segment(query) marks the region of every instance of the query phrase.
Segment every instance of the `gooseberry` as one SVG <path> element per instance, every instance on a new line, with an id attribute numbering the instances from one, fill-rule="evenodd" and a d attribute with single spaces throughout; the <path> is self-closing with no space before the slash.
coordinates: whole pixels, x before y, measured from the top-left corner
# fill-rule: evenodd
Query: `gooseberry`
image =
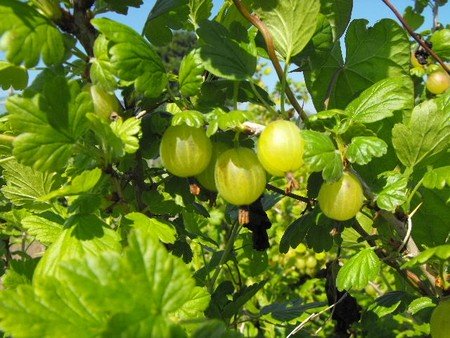
<path id="1" fill-rule="evenodd" d="M 303 141 L 300 133 L 300 129 L 292 122 L 283 120 L 280 120 L 269 123 L 261 134 L 258 141 L 257 148 L 258 159 L 267 172 L 275 176 L 284 176 L 287 172 L 292 172 L 300 168 L 303 162 Z"/>
<path id="2" fill-rule="evenodd" d="M 265 191 L 266 181 L 266 174 L 255 153 L 250 149 L 242 147 L 238 147 L 223 152 L 218 158 L 215 167 L 215 181 L 218 192 L 223 199 L 228 202 L 237 206 L 248 205 L 255 201 Z"/>
<path id="3" fill-rule="evenodd" d="M 442 71 L 436 71 L 428 75 L 428 77 L 426 81 L 426 86 L 429 92 L 433 93 L 434 94 L 440 94 L 446 91 L 450 86 L 450 77 L 446 72 Z"/>
<path id="4" fill-rule="evenodd" d="M 160 154 L 163 165 L 170 173 L 180 177 L 189 177 L 194 176 L 202 172 L 207 166 L 211 158 L 212 149 L 212 145 L 204 130 L 200 128 L 191 127 L 186 125 L 178 125 L 176 126 L 170 126 L 163 135 L 160 146 Z"/>
<path id="5" fill-rule="evenodd" d="M 430 324 L 431 334 L 432 338 L 446 338 L 449 336 L 450 328 L 450 299 L 447 299 L 440 302 L 437 306 L 433 311 L 431 317 Z"/>
<path id="6" fill-rule="evenodd" d="M 205 170 L 204 170 L 199 174 L 196 177 L 199 183 L 205 188 L 211 191 L 217 192 L 214 175 L 215 165 L 219 156 L 224 152 L 230 148 L 226 143 L 220 142 L 216 142 L 218 143 L 213 143 L 212 148 L 212 152 L 211 159 L 208 165 Z"/>
<path id="7" fill-rule="evenodd" d="M 324 214 L 328 217 L 340 221 L 344 221 L 354 217 L 362 207 L 364 199 L 363 190 L 360 182 L 354 175 L 347 172 L 344 172 L 341 178 L 335 182 L 327 182 L 323 183 L 319 191 L 318 198 L 319 205 Z"/>
<path id="8" fill-rule="evenodd" d="M 116 112 L 116 113 L 120 112 L 120 107 L 119 102 L 115 95 L 106 91 L 100 87 L 96 85 L 92 85 L 90 88 L 90 92 L 92 99 L 94 108 L 94 112 L 101 117 L 105 119 L 109 120 L 111 113 Z"/>

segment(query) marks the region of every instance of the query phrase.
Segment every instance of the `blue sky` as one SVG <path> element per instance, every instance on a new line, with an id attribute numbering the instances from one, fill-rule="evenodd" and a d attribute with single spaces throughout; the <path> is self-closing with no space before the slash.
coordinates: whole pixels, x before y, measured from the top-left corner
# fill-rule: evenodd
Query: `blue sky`
<path id="1" fill-rule="evenodd" d="M 352 19 L 366 18 L 371 26 L 379 20 L 383 18 L 391 18 L 397 20 L 393 14 L 381 0 L 354 0 Z M 122 22 L 132 27 L 139 32 L 141 32 L 147 16 L 157 0 L 143 0 L 143 4 L 139 9 L 131 8 L 127 16 L 115 14 L 109 15 L 108 16 L 115 20 Z M 445 6 L 440 8 L 439 18 L 442 23 L 447 24 L 450 22 L 450 5 Z M 409 5 L 413 5 L 414 1 L 412 0 L 392 0 L 392 3 L 402 12 Z M 432 16 L 431 9 L 427 8 L 424 14 L 426 19 L 425 23 L 420 29 L 426 29 L 431 27 L 431 20 Z M 224 0 L 213 0 L 214 4 L 213 14 L 217 12 Z M 271 76 L 267 77 L 266 82 L 271 86 L 275 81 L 275 76 L 273 73 Z M 5 92 L 0 89 L 0 97 L 4 96 Z M 4 54 L 0 52 L 0 60 L 4 58 Z M 32 79 L 36 74 L 30 74 Z"/>

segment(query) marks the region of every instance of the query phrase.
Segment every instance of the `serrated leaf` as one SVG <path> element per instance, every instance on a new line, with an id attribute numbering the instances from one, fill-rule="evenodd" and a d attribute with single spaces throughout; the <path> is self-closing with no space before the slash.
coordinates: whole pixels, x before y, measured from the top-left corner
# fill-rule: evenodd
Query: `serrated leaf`
<path id="1" fill-rule="evenodd" d="M 444 166 L 446 167 L 441 167 L 433 169 L 429 171 L 424 175 L 422 183 L 424 187 L 428 188 L 429 189 L 441 189 L 445 187 L 446 186 L 450 186 L 450 166 Z"/>
<path id="2" fill-rule="evenodd" d="M 93 110 L 91 98 L 89 93 L 81 90 L 79 84 L 75 81 L 68 82 L 61 70 L 53 70 L 47 69 L 40 74 L 33 83 L 31 87 L 25 91 L 22 96 L 11 96 L 6 103 L 6 107 L 9 113 L 9 120 L 13 128 L 20 133 L 13 142 L 13 155 L 22 163 L 41 171 L 49 170 L 56 171 L 66 166 L 68 160 L 73 154 L 73 149 L 76 142 L 88 130 L 88 122 L 86 118 L 86 113 Z"/>
<path id="3" fill-rule="evenodd" d="M 184 111 L 175 113 L 172 119 L 172 125 L 174 126 L 184 124 L 193 127 L 200 128 L 204 126 L 205 122 L 204 116 L 200 112 L 192 110 L 186 110 L 188 111 Z"/>
<path id="4" fill-rule="evenodd" d="M 90 59 L 91 66 L 90 71 L 90 76 L 93 84 L 99 86 L 107 91 L 113 91 L 116 87 L 116 82 L 112 65 L 111 66 L 110 58 L 108 54 L 108 41 L 104 34 L 99 34 L 94 43 L 93 49 L 94 57 Z"/>
<path id="5" fill-rule="evenodd" d="M 60 236 L 63 230 L 63 225 L 49 219 L 37 215 L 33 215 L 24 218 L 21 222 L 22 226 L 26 229 L 28 234 L 35 237 L 38 241 L 46 245 L 48 245 L 56 241 Z"/>
<path id="6" fill-rule="evenodd" d="M 359 252 L 349 259 L 339 271 L 336 280 L 336 285 L 339 290 L 362 290 L 369 282 L 377 277 L 381 266 L 381 262 L 372 248 L 366 248 Z"/>
<path id="7" fill-rule="evenodd" d="M 52 199 L 56 197 L 65 196 L 78 195 L 83 193 L 88 192 L 93 189 L 100 179 L 102 174 L 101 169 L 97 168 L 82 172 L 81 174 L 73 178 L 73 180 L 67 185 L 57 190 L 53 191 L 46 195 L 39 198 L 46 201 Z"/>
<path id="8" fill-rule="evenodd" d="M 49 204 L 40 201 L 41 197 L 46 195 L 52 190 L 54 182 L 54 174 L 45 172 L 36 171 L 30 167 L 18 163 L 14 160 L 10 160 L 2 163 L 3 171 L 3 177 L 6 181 L 6 185 L 1 188 L 1 190 L 5 197 L 11 201 L 14 205 L 27 208 L 32 211 L 40 211 L 50 208 Z"/>
<path id="9" fill-rule="evenodd" d="M 413 30 L 417 30 L 424 22 L 424 16 L 415 11 L 414 10 L 412 6 L 409 6 L 405 8 L 405 10 L 403 16 L 405 20 L 412 29 Z"/>
<path id="10" fill-rule="evenodd" d="M 4 91 L 12 87 L 17 90 L 20 90 L 26 88 L 28 81 L 28 73 L 26 69 L 8 62 L 4 61 L 0 61 L 0 86 Z"/>
<path id="11" fill-rule="evenodd" d="M 330 23 L 333 31 L 333 37 L 335 41 L 342 36 L 347 27 L 351 17 L 352 10 L 353 4 L 353 0 L 320 0 L 321 6 L 320 10 L 326 17 Z"/>
<path id="12" fill-rule="evenodd" d="M 203 62 L 205 69 L 217 76 L 231 80 L 244 80 L 250 78 L 254 73 L 256 69 L 256 49 L 253 41 L 238 41 L 232 38 L 228 30 L 223 26 L 217 22 L 211 21 L 203 21 L 197 31 L 199 37 L 200 49 L 200 56 Z"/>
<path id="13" fill-rule="evenodd" d="M 269 30 L 275 42 L 276 50 L 282 55 L 285 60 L 290 60 L 292 56 L 298 54 L 306 45 L 311 38 L 315 30 L 320 8 L 320 2 L 315 0 L 306 0 L 302 1 L 290 0 L 279 1 L 275 0 L 257 0 L 255 3 L 255 11 L 265 24 Z"/>
<path id="14" fill-rule="evenodd" d="M 179 71 L 178 82 L 179 80 L 179 88 L 182 95 L 187 96 L 193 96 L 199 93 L 203 79 L 204 68 L 201 61 L 198 50 L 193 50 L 182 59 Z"/>
<path id="15" fill-rule="evenodd" d="M 211 14 L 211 11 L 213 7 L 213 2 L 210 0 L 189 0 L 189 7 L 190 11 L 189 18 L 190 21 L 194 27 L 198 27 L 199 23 L 204 20 L 207 20 Z"/>
<path id="16" fill-rule="evenodd" d="M 103 150 L 106 152 L 111 152 L 116 158 L 121 157 L 125 155 L 124 146 L 122 141 L 119 136 L 114 133 L 111 127 L 111 124 L 105 121 L 103 118 L 96 114 L 92 113 L 85 114 L 87 118 L 91 123 L 91 128 L 99 139 L 104 148 Z"/>
<path id="17" fill-rule="evenodd" d="M 125 217 L 133 222 L 133 227 L 142 231 L 147 231 L 150 235 L 154 236 L 160 240 L 165 243 L 174 243 L 176 239 L 176 230 L 172 224 L 155 218 L 151 218 L 141 213 L 137 212 L 133 212 L 126 215 Z"/>
<path id="18" fill-rule="evenodd" d="M 59 277 L 47 276 L 32 286 L 20 286 L 14 291 L 7 291 L 0 293 L 0 328 L 17 337 L 93 337 L 106 336 L 110 337 L 118 335 L 125 337 L 180 337 L 180 327 L 176 326 L 177 314 L 190 302 L 189 314 L 195 317 L 200 316 L 208 303 L 207 296 L 203 297 L 193 296 L 203 301 L 193 303 L 189 297 L 200 294 L 187 266 L 180 260 L 170 255 L 162 245 L 146 231 L 136 231 L 130 235 L 128 247 L 122 255 L 114 251 L 97 252 L 61 263 Z M 172 333 L 177 330 L 177 336 Z"/>
<path id="19" fill-rule="evenodd" d="M 368 21 L 360 19 L 351 22 L 347 30 L 345 38 L 346 50 L 346 58 L 344 62 L 339 41 L 335 45 L 325 56 L 311 60 L 313 64 L 312 70 L 305 70 L 305 80 L 317 111 L 334 108 L 344 109 L 357 95 L 378 81 L 387 78 L 392 78 L 409 74 L 410 54 L 410 44 L 404 30 L 395 21 L 388 19 L 379 20 L 373 27 L 367 27 Z"/>
<path id="20" fill-rule="evenodd" d="M 352 121 L 362 123 L 372 123 L 383 119 L 392 116 L 394 111 L 412 108 L 414 99 L 413 92 L 413 84 L 409 77 L 398 77 L 394 78 L 388 78 L 377 82 L 361 93 L 361 95 L 350 103 L 344 111 L 349 116 Z"/>
<path id="21" fill-rule="evenodd" d="M 396 208 L 404 203 L 407 199 L 407 187 L 408 179 L 402 175 L 394 173 L 394 174 L 388 176 L 386 184 L 381 192 L 377 194 L 376 201 L 377 205 L 382 209 L 393 212 Z"/>
<path id="22" fill-rule="evenodd" d="M 123 151 L 130 154 L 135 153 L 139 148 L 139 139 L 141 135 L 141 120 L 133 117 L 131 117 L 123 121 L 121 117 L 110 123 L 112 132 L 122 141 L 123 147 Z"/>
<path id="23" fill-rule="evenodd" d="M 233 129 L 241 127 L 243 122 L 247 121 L 251 118 L 250 117 L 251 112 L 238 110 L 234 110 L 227 113 L 220 114 L 217 119 L 219 128 L 224 131 L 229 130 L 233 130 Z"/>
<path id="24" fill-rule="evenodd" d="M 108 48 L 111 64 L 117 77 L 125 81 L 133 82 L 137 91 L 151 98 L 157 98 L 164 90 L 168 82 L 167 75 L 162 62 L 160 58 L 152 46 L 143 39 L 139 34 L 129 27 L 114 21 L 104 18 L 96 18 L 91 21 L 94 26 L 110 41 Z"/>
<path id="25" fill-rule="evenodd" d="M 93 254 L 97 255 L 104 251 L 109 251 L 120 252 L 121 248 L 119 235 L 114 231 L 108 228 L 107 224 L 96 216 L 91 214 L 78 214 L 73 216 L 68 220 L 65 228 L 54 243 L 47 248 L 36 269 L 33 279 L 35 285 L 50 276 L 56 276 L 57 279 L 60 273 L 59 266 L 61 262 L 76 258 L 80 258 Z"/>
<path id="26" fill-rule="evenodd" d="M 2 277 L 2 283 L 5 289 L 14 289 L 23 284 L 31 284 L 34 270 L 38 262 L 38 258 L 32 259 L 28 259 L 24 258 L 19 260 L 11 260 L 8 268 L 5 273 Z"/>
<path id="27" fill-rule="evenodd" d="M 392 142 L 399 160 L 407 167 L 412 167 L 418 164 L 425 159 L 447 148 L 450 141 L 450 110 L 439 109 L 437 100 L 430 100 L 417 105 L 412 112 L 410 119 L 404 124 L 396 124 L 392 130 Z"/>
<path id="28" fill-rule="evenodd" d="M 31 68 L 37 65 L 40 57 L 47 66 L 63 63 L 66 56 L 66 49 L 64 37 L 51 21 L 40 14 L 32 7 L 25 3 L 18 1 L 4 0 L 0 0 L 0 16 L 2 19 L 0 22 L 0 49 L 6 50 L 6 59 L 10 62 L 17 65 L 24 63 L 27 68 Z"/>
<path id="29" fill-rule="evenodd" d="M 387 144 L 383 140 L 376 137 L 364 136 L 353 137 L 350 144 L 347 149 L 346 155 L 348 160 L 352 163 L 356 163 L 360 165 L 364 165 L 370 162 L 373 157 L 380 157 L 387 153 Z"/>
<path id="30" fill-rule="evenodd" d="M 441 245 L 431 248 L 427 249 L 423 251 L 418 255 L 411 259 L 407 262 L 401 266 L 402 269 L 414 267 L 414 266 L 425 263 L 432 259 L 438 259 L 443 261 L 447 261 L 450 257 L 450 244 Z"/>
<path id="31" fill-rule="evenodd" d="M 341 177 L 343 170 L 343 166 L 340 153 L 335 147 L 329 136 L 315 131 L 307 130 L 302 130 L 302 136 L 305 142 L 303 159 L 309 167 L 309 170 L 315 172 L 322 171 L 323 178 L 327 181 L 333 181 L 337 180 Z"/>
<path id="32" fill-rule="evenodd" d="M 440 57 L 449 60 L 450 58 L 450 29 L 446 28 L 445 29 L 437 30 L 433 33 L 430 39 L 430 41 L 433 45 L 433 51 L 437 53 Z"/>

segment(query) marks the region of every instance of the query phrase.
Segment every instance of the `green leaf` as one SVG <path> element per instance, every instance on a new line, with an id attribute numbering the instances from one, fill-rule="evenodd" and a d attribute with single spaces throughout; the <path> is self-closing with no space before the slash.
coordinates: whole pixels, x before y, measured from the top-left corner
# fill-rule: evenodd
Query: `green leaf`
<path id="1" fill-rule="evenodd" d="M 230 33 L 225 27 L 214 21 L 203 21 L 197 31 L 199 37 L 200 49 L 200 56 L 203 62 L 205 69 L 217 76 L 232 80 L 244 80 L 250 78 L 254 73 L 256 69 L 256 49 L 253 40 L 247 37 L 250 41 L 238 41 L 232 38 Z"/>
<path id="2" fill-rule="evenodd" d="M 234 110 L 227 113 L 219 114 L 217 121 L 218 121 L 218 126 L 222 131 L 231 130 L 241 127 L 243 122 L 247 121 L 251 118 L 250 117 L 251 112 L 248 111 Z"/>
<path id="3" fill-rule="evenodd" d="M 29 88 L 20 96 L 14 96 L 9 98 L 6 103 L 6 107 L 9 113 L 9 120 L 13 128 L 20 133 L 13 143 L 13 153 L 19 162 L 32 167 L 37 170 L 49 170 L 56 171 L 65 167 L 69 159 L 73 154 L 73 149 L 76 142 L 88 130 L 88 122 L 86 118 L 86 113 L 93 110 L 91 98 L 89 93 L 81 90 L 79 84 L 75 81 L 68 82 L 61 70 L 53 70 L 47 69 L 40 74 Z"/>
<path id="4" fill-rule="evenodd" d="M 404 18 L 408 24 L 412 29 L 412 30 L 416 30 L 421 27 L 424 22 L 424 16 L 420 14 L 415 11 L 414 10 L 412 6 L 408 6 L 407 8 L 406 6 L 403 16 Z M 434 43 L 433 45 L 433 50 L 434 48 Z"/>
<path id="5" fill-rule="evenodd" d="M 351 17 L 352 10 L 353 4 L 353 0 L 320 0 L 321 5 L 320 10 L 326 17 L 330 23 L 333 31 L 333 37 L 335 41 L 341 37 L 347 27 Z"/>
<path id="6" fill-rule="evenodd" d="M 329 136 L 315 131 L 307 130 L 302 130 L 302 136 L 305 142 L 304 154 L 303 156 L 305 163 L 309 166 L 309 170 L 314 172 L 319 171 L 323 171 L 322 174 L 323 178 L 327 181 L 334 181 L 340 178 L 343 171 L 343 167 L 340 152 L 335 147 Z"/>
<path id="7" fill-rule="evenodd" d="M 115 79 L 113 67 L 110 61 L 110 58 L 108 54 L 108 41 L 104 34 L 99 34 L 94 43 L 93 47 L 94 57 L 90 59 L 91 66 L 90 71 L 90 76 L 93 84 L 97 85 L 107 91 L 113 91 L 116 87 L 116 79 Z"/>
<path id="8" fill-rule="evenodd" d="M 413 316 L 415 315 L 422 310 L 426 308 L 431 308 L 436 306 L 435 302 L 434 304 L 431 298 L 427 297 L 421 297 L 414 300 L 409 304 L 407 312 L 411 315 Z"/>
<path id="9" fill-rule="evenodd" d="M 430 41 L 433 45 L 433 51 L 437 54 L 442 58 L 449 60 L 450 58 L 450 29 L 446 28 L 444 29 L 438 30 L 433 33 L 430 39 Z"/>
<path id="10" fill-rule="evenodd" d="M 302 299 L 294 299 L 296 300 L 280 303 L 276 302 L 269 305 L 263 307 L 260 311 L 260 315 L 266 315 L 270 314 L 274 319 L 285 322 L 290 321 L 299 317 L 306 311 L 312 309 L 322 307 L 327 305 L 327 303 L 323 302 L 304 303 Z"/>
<path id="11" fill-rule="evenodd" d="M 187 96 L 193 96 L 198 94 L 200 90 L 203 79 L 204 68 L 201 61 L 198 50 L 193 50 L 183 58 L 180 65 L 178 81 L 179 81 L 179 89 L 182 95 Z"/>
<path id="12" fill-rule="evenodd" d="M 48 200 L 52 199 L 56 197 L 66 196 L 77 195 L 88 192 L 93 189 L 100 179 L 102 174 L 102 169 L 96 168 L 94 169 L 82 172 L 81 174 L 73 178 L 73 179 L 69 184 L 42 197 L 41 196 L 41 200 Z"/>
<path id="13" fill-rule="evenodd" d="M 224 306 L 223 311 L 222 309 L 222 314 L 224 318 L 230 318 L 233 316 L 238 314 L 240 310 L 259 290 L 263 288 L 267 281 L 264 280 L 260 282 L 253 284 L 249 286 L 243 286 L 237 293 L 233 294 L 233 300 Z"/>
<path id="14" fill-rule="evenodd" d="M 124 146 L 122 141 L 119 136 L 114 133 L 111 127 L 111 124 L 106 121 L 101 117 L 96 114 L 92 113 L 88 113 L 86 116 L 91 123 L 91 128 L 100 140 L 100 142 L 103 146 L 103 150 L 108 153 L 112 153 L 114 157 L 122 157 L 125 155 Z"/>
<path id="15" fill-rule="evenodd" d="M 403 124 L 396 124 L 392 131 L 392 142 L 399 160 L 407 167 L 413 167 L 425 159 L 447 148 L 450 141 L 450 109 L 439 109 L 436 100 L 428 100 L 416 106 L 413 111 L 409 121 Z"/>
<path id="16" fill-rule="evenodd" d="M 90 255 L 97 255 L 104 251 L 109 251 L 120 252 L 121 248 L 119 235 L 114 231 L 108 228 L 108 225 L 96 216 L 91 214 L 79 214 L 71 217 L 66 223 L 67 228 L 63 230 L 57 239 L 52 245 L 47 248 L 36 269 L 33 279 L 34 284 L 39 283 L 44 280 L 49 276 L 56 276 L 58 279 L 60 274 L 59 263 L 65 261 L 76 258 L 81 258 Z"/>
<path id="17" fill-rule="evenodd" d="M 26 69 L 8 62 L 4 61 L 0 61 L 0 86 L 4 91 L 12 87 L 17 90 L 20 90 L 26 88 L 28 81 L 28 73 Z"/>
<path id="18" fill-rule="evenodd" d="M 128 7 L 133 7 L 138 8 L 143 4 L 143 0 L 123 0 L 119 1 L 113 0 L 102 0 L 105 1 L 108 5 L 109 9 L 118 13 L 126 15 L 128 12 Z"/>
<path id="19" fill-rule="evenodd" d="M 359 97 L 351 102 L 347 107 L 345 112 L 353 122 L 366 123 L 372 123 L 383 119 L 392 116 L 394 112 L 398 110 L 411 109 L 414 103 L 413 88 L 413 84 L 409 77 L 398 77 L 394 78 L 388 78 L 377 82 L 364 91 Z"/>
<path id="20" fill-rule="evenodd" d="M 398 313 L 402 307 L 403 307 L 410 301 L 411 297 L 410 295 L 403 291 L 394 291 L 385 294 L 376 299 L 374 303 L 369 306 L 368 311 L 373 312 L 378 318 L 382 318 L 390 314 L 394 313 Z"/>
<path id="21" fill-rule="evenodd" d="M 2 283 L 5 289 L 14 289 L 23 284 L 31 284 L 34 271 L 39 259 L 21 259 L 19 260 L 11 260 L 8 268 L 4 276 L 2 276 Z"/>
<path id="22" fill-rule="evenodd" d="M 40 14 L 32 7 L 25 3 L 18 1 L 4 0 L 0 0 L 0 16 L 2 19 L 0 22 L 0 49 L 6 51 L 6 60 L 17 65 L 24 63 L 27 68 L 31 68 L 37 65 L 41 56 L 44 63 L 49 66 L 62 63 L 66 57 L 66 49 L 64 37 L 51 21 Z"/>
<path id="23" fill-rule="evenodd" d="M 401 174 L 393 173 L 387 176 L 387 182 L 382 191 L 377 194 L 376 201 L 377 205 L 382 209 L 393 212 L 396 208 L 404 203 L 407 199 L 407 187 L 408 179 Z"/>
<path id="24" fill-rule="evenodd" d="M 213 2 L 210 0 L 189 0 L 189 8 L 190 10 L 189 19 L 193 26 L 197 28 L 200 22 L 204 21 L 202 20 L 207 20 L 211 14 L 211 11 L 213 7 Z"/>
<path id="25" fill-rule="evenodd" d="M 279 1 L 275 0 L 257 0 L 255 3 L 255 11 L 268 28 L 275 42 L 276 50 L 282 55 L 285 60 L 289 61 L 291 57 L 299 53 L 306 45 L 311 38 L 315 30 L 320 8 L 320 2 L 313 0 L 306 0 L 302 1 L 290 0 Z"/>
<path id="26" fill-rule="evenodd" d="M 176 239 L 176 229 L 171 223 L 154 218 L 150 218 L 143 214 L 138 212 L 134 212 L 126 215 L 125 217 L 133 222 L 133 227 L 142 231 L 146 231 L 151 235 L 165 243 L 174 243 Z"/>
<path id="27" fill-rule="evenodd" d="M 212 338 L 210 337 L 219 338 L 240 338 L 244 336 L 240 332 L 233 330 L 229 330 L 225 324 L 222 320 L 210 320 L 199 325 L 197 329 L 192 333 L 192 338 Z"/>
<path id="28" fill-rule="evenodd" d="M 140 127 L 141 120 L 133 117 L 130 117 L 124 121 L 119 117 L 110 124 L 112 132 L 122 141 L 123 147 L 123 151 L 130 154 L 135 153 L 139 148 L 139 138 L 141 134 L 141 125 Z"/>
<path id="29" fill-rule="evenodd" d="M 188 110 L 184 111 L 175 113 L 172 119 L 172 125 L 174 126 L 178 125 L 185 124 L 192 127 L 200 128 L 204 126 L 205 122 L 204 116 L 200 112 L 192 110 Z"/>
<path id="30" fill-rule="evenodd" d="M 63 225 L 52 220 L 37 215 L 34 215 L 23 218 L 21 222 L 22 226 L 26 229 L 28 234 L 35 237 L 38 241 L 46 245 L 54 243 L 60 236 L 63 231 Z"/>
<path id="31" fill-rule="evenodd" d="M 279 249 L 281 253 L 286 253 L 289 251 L 290 247 L 294 249 L 301 243 L 303 242 L 308 232 L 316 223 L 317 211 L 307 212 L 301 217 L 296 220 L 288 226 L 281 239 Z"/>
<path id="32" fill-rule="evenodd" d="M 372 248 L 366 248 L 359 252 L 349 259 L 339 271 L 336 280 L 336 285 L 339 290 L 362 290 L 367 284 L 378 276 L 381 265 L 381 262 Z"/>
<path id="33" fill-rule="evenodd" d="M 41 197 L 46 195 L 52 190 L 54 183 L 54 174 L 52 173 L 42 172 L 36 171 L 30 167 L 22 165 L 14 160 L 10 160 L 2 163 L 3 171 L 3 177 L 6 181 L 6 183 L 1 189 L 4 196 L 8 199 L 16 206 L 27 208 L 32 211 L 41 211 L 50 208 L 50 205 L 44 202 L 40 201 Z"/>
<path id="34" fill-rule="evenodd" d="M 403 269 L 410 268 L 419 265 L 423 264 L 427 262 L 432 259 L 437 259 L 448 262 L 450 258 L 450 244 L 441 245 L 431 248 L 427 249 L 423 251 L 418 255 L 411 259 L 400 267 Z"/>
<path id="35" fill-rule="evenodd" d="M 119 23 L 105 18 L 96 18 L 91 21 L 94 26 L 110 41 L 109 48 L 110 61 L 115 73 L 121 80 L 133 82 L 137 91 L 142 93 L 150 98 L 156 98 L 163 92 L 166 87 L 168 82 L 167 75 L 162 62 L 155 50 L 136 32 L 128 26 Z"/>
<path id="36" fill-rule="evenodd" d="M 364 136 L 353 137 L 350 145 L 348 146 L 346 154 L 348 159 L 351 163 L 356 163 L 360 165 L 364 165 L 370 162 L 373 157 L 380 157 L 387 153 L 387 144 L 383 140 L 376 137 Z"/>
<path id="37" fill-rule="evenodd" d="M 422 185 L 423 183 L 423 186 L 429 189 L 442 189 L 446 186 L 450 186 L 450 166 L 444 166 L 446 167 L 441 167 L 433 169 L 429 171 L 424 175 Z"/>
<path id="38" fill-rule="evenodd" d="M 394 21 L 389 19 L 383 19 L 379 21 L 372 27 L 368 29 L 366 20 L 361 19 L 352 21 L 348 28 L 345 39 L 346 49 L 346 59 L 343 61 L 340 45 L 338 41 L 326 56 L 312 60 L 313 64 L 312 70 L 305 70 L 305 80 L 317 111 L 334 108 L 344 109 L 357 95 L 378 81 L 387 78 L 392 78 L 409 74 L 410 54 L 410 45 L 404 30 Z"/>

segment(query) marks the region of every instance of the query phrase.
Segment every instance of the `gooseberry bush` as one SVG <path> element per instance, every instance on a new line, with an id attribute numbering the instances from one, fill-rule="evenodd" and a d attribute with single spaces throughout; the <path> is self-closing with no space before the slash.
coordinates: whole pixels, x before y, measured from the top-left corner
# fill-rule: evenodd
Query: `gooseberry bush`
<path id="1" fill-rule="evenodd" d="M 426 337 L 444 337 L 449 332 L 450 254 L 450 152 L 449 27 L 437 17 L 446 0 L 414 1 L 400 14 L 389 0 L 379 1 L 397 15 L 395 19 L 382 19 L 372 26 L 363 18 L 351 19 L 353 0 L 225 0 L 213 9 L 213 0 L 156 0 L 140 32 L 111 19 L 111 12 L 126 16 L 129 9 L 143 6 L 142 0 L 0 0 L 0 85 L 10 93 L 0 120 L 0 209 L 1 258 L 0 329 L 4 337 Z M 164 52 L 181 30 L 195 42 L 174 69 L 166 65 Z M 428 6 L 432 6 L 432 27 L 422 28 Z M 272 89 L 265 76 L 272 71 L 279 81 Z"/>

